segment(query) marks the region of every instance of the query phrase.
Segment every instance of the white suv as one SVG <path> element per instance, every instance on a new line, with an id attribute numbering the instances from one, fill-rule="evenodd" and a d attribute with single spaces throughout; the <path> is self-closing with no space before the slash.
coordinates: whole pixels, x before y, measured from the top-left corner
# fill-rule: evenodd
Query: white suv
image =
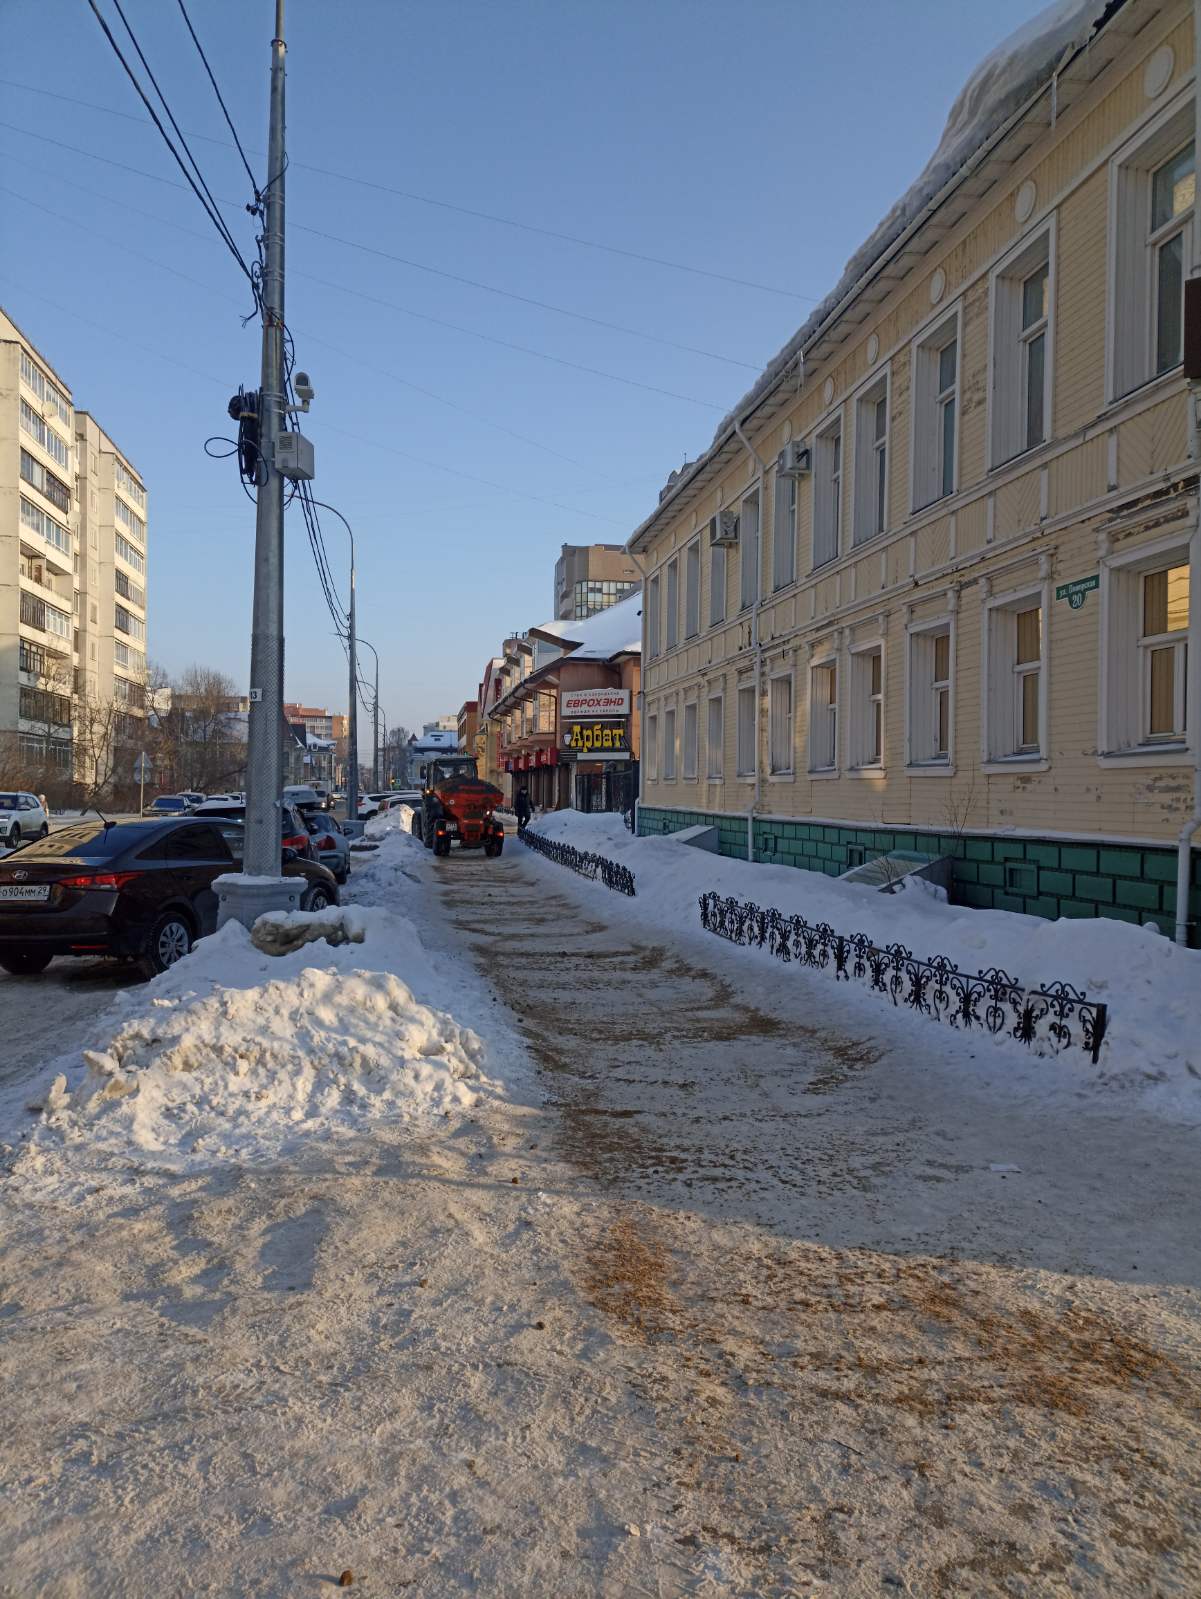
<path id="1" fill-rule="evenodd" d="M 27 792 L 0 792 L 0 845 L 12 849 L 25 842 L 46 837 L 49 831 L 48 818 L 45 809 L 37 796 Z"/>

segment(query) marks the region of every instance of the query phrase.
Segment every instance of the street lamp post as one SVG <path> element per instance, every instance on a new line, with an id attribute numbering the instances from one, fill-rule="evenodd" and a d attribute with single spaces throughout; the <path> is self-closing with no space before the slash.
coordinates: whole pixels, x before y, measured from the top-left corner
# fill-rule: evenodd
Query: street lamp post
<path id="1" fill-rule="evenodd" d="M 348 653 L 349 675 L 347 789 L 347 818 L 350 833 L 357 832 L 359 824 L 358 784 L 357 713 L 358 687 L 356 613 L 356 566 L 353 530 L 344 515 L 331 505 L 313 498 L 311 503 L 330 512 L 340 520 L 347 532 L 350 545 L 350 589 L 348 613 Z"/>
<path id="2" fill-rule="evenodd" d="M 359 641 L 370 649 L 375 659 L 375 669 L 373 711 L 373 760 L 372 764 L 373 780 L 373 788 L 377 793 L 381 788 L 379 730 L 380 707 L 379 698 L 379 660 L 378 653 L 373 645 L 364 638 Z"/>

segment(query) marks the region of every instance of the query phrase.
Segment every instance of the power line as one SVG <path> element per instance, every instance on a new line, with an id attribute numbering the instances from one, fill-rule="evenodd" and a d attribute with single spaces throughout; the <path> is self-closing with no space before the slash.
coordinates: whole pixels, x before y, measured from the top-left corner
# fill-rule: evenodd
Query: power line
<path id="1" fill-rule="evenodd" d="M 697 266 L 578 236 L 499 214 L 482 211 L 437 198 L 402 189 L 352 174 L 297 161 L 293 166 L 337 181 L 356 184 L 411 201 L 605 253 L 777 296 L 817 304 L 818 297 Z M 0 79 L 4 85 L 47 96 L 88 109 L 134 121 L 141 121 L 130 113 L 13 80 Z M 194 133 L 194 138 L 202 138 L 228 148 L 225 141 Z"/>
<path id="2" fill-rule="evenodd" d="M 257 181 L 248 161 L 237 132 L 204 51 L 192 25 L 183 0 L 178 0 L 179 8 L 191 37 L 203 64 L 251 184 L 257 199 L 259 191 Z"/>

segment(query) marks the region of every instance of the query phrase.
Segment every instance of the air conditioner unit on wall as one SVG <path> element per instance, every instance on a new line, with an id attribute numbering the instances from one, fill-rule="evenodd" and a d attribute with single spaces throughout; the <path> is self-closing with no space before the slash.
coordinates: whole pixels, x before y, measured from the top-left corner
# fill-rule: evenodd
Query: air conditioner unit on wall
<path id="1" fill-rule="evenodd" d="M 735 510 L 721 510 L 709 523 L 710 544 L 716 546 L 733 546 L 739 543 L 739 517 Z"/>
<path id="2" fill-rule="evenodd" d="M 807 444 L 802 440 L 793 439 L 778 454 L 776 465 L 777 476 L 796 477 L 807 475 L 811 472 L 811 453 Z"/>

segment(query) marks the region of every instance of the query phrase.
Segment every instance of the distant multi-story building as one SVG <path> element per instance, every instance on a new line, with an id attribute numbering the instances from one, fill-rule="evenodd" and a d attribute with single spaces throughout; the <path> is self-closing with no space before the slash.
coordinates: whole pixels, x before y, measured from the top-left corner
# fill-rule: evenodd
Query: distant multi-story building
<path id="1" fill-rule="evenodd" d="M 596 544 L 582 547 L 564 544 L 555 567 L 554 590 L 554 614 L 556 619 L 581 620 L 598 613 L 641 586 L 640 568 L 622 545 Z"/>
<path id="2" fill-rule="evenodd" d="M 146 619 L 146 488 L 131 462 L 86 411 L 75 411 L 70 387 L 10 318 L 0 310 L 0 738 L 7 736 L 2 759 L 14 777 L 92 781 L 112 768 L 114 745 L 138 740 L 138 724 L 144 716 Z"/>

